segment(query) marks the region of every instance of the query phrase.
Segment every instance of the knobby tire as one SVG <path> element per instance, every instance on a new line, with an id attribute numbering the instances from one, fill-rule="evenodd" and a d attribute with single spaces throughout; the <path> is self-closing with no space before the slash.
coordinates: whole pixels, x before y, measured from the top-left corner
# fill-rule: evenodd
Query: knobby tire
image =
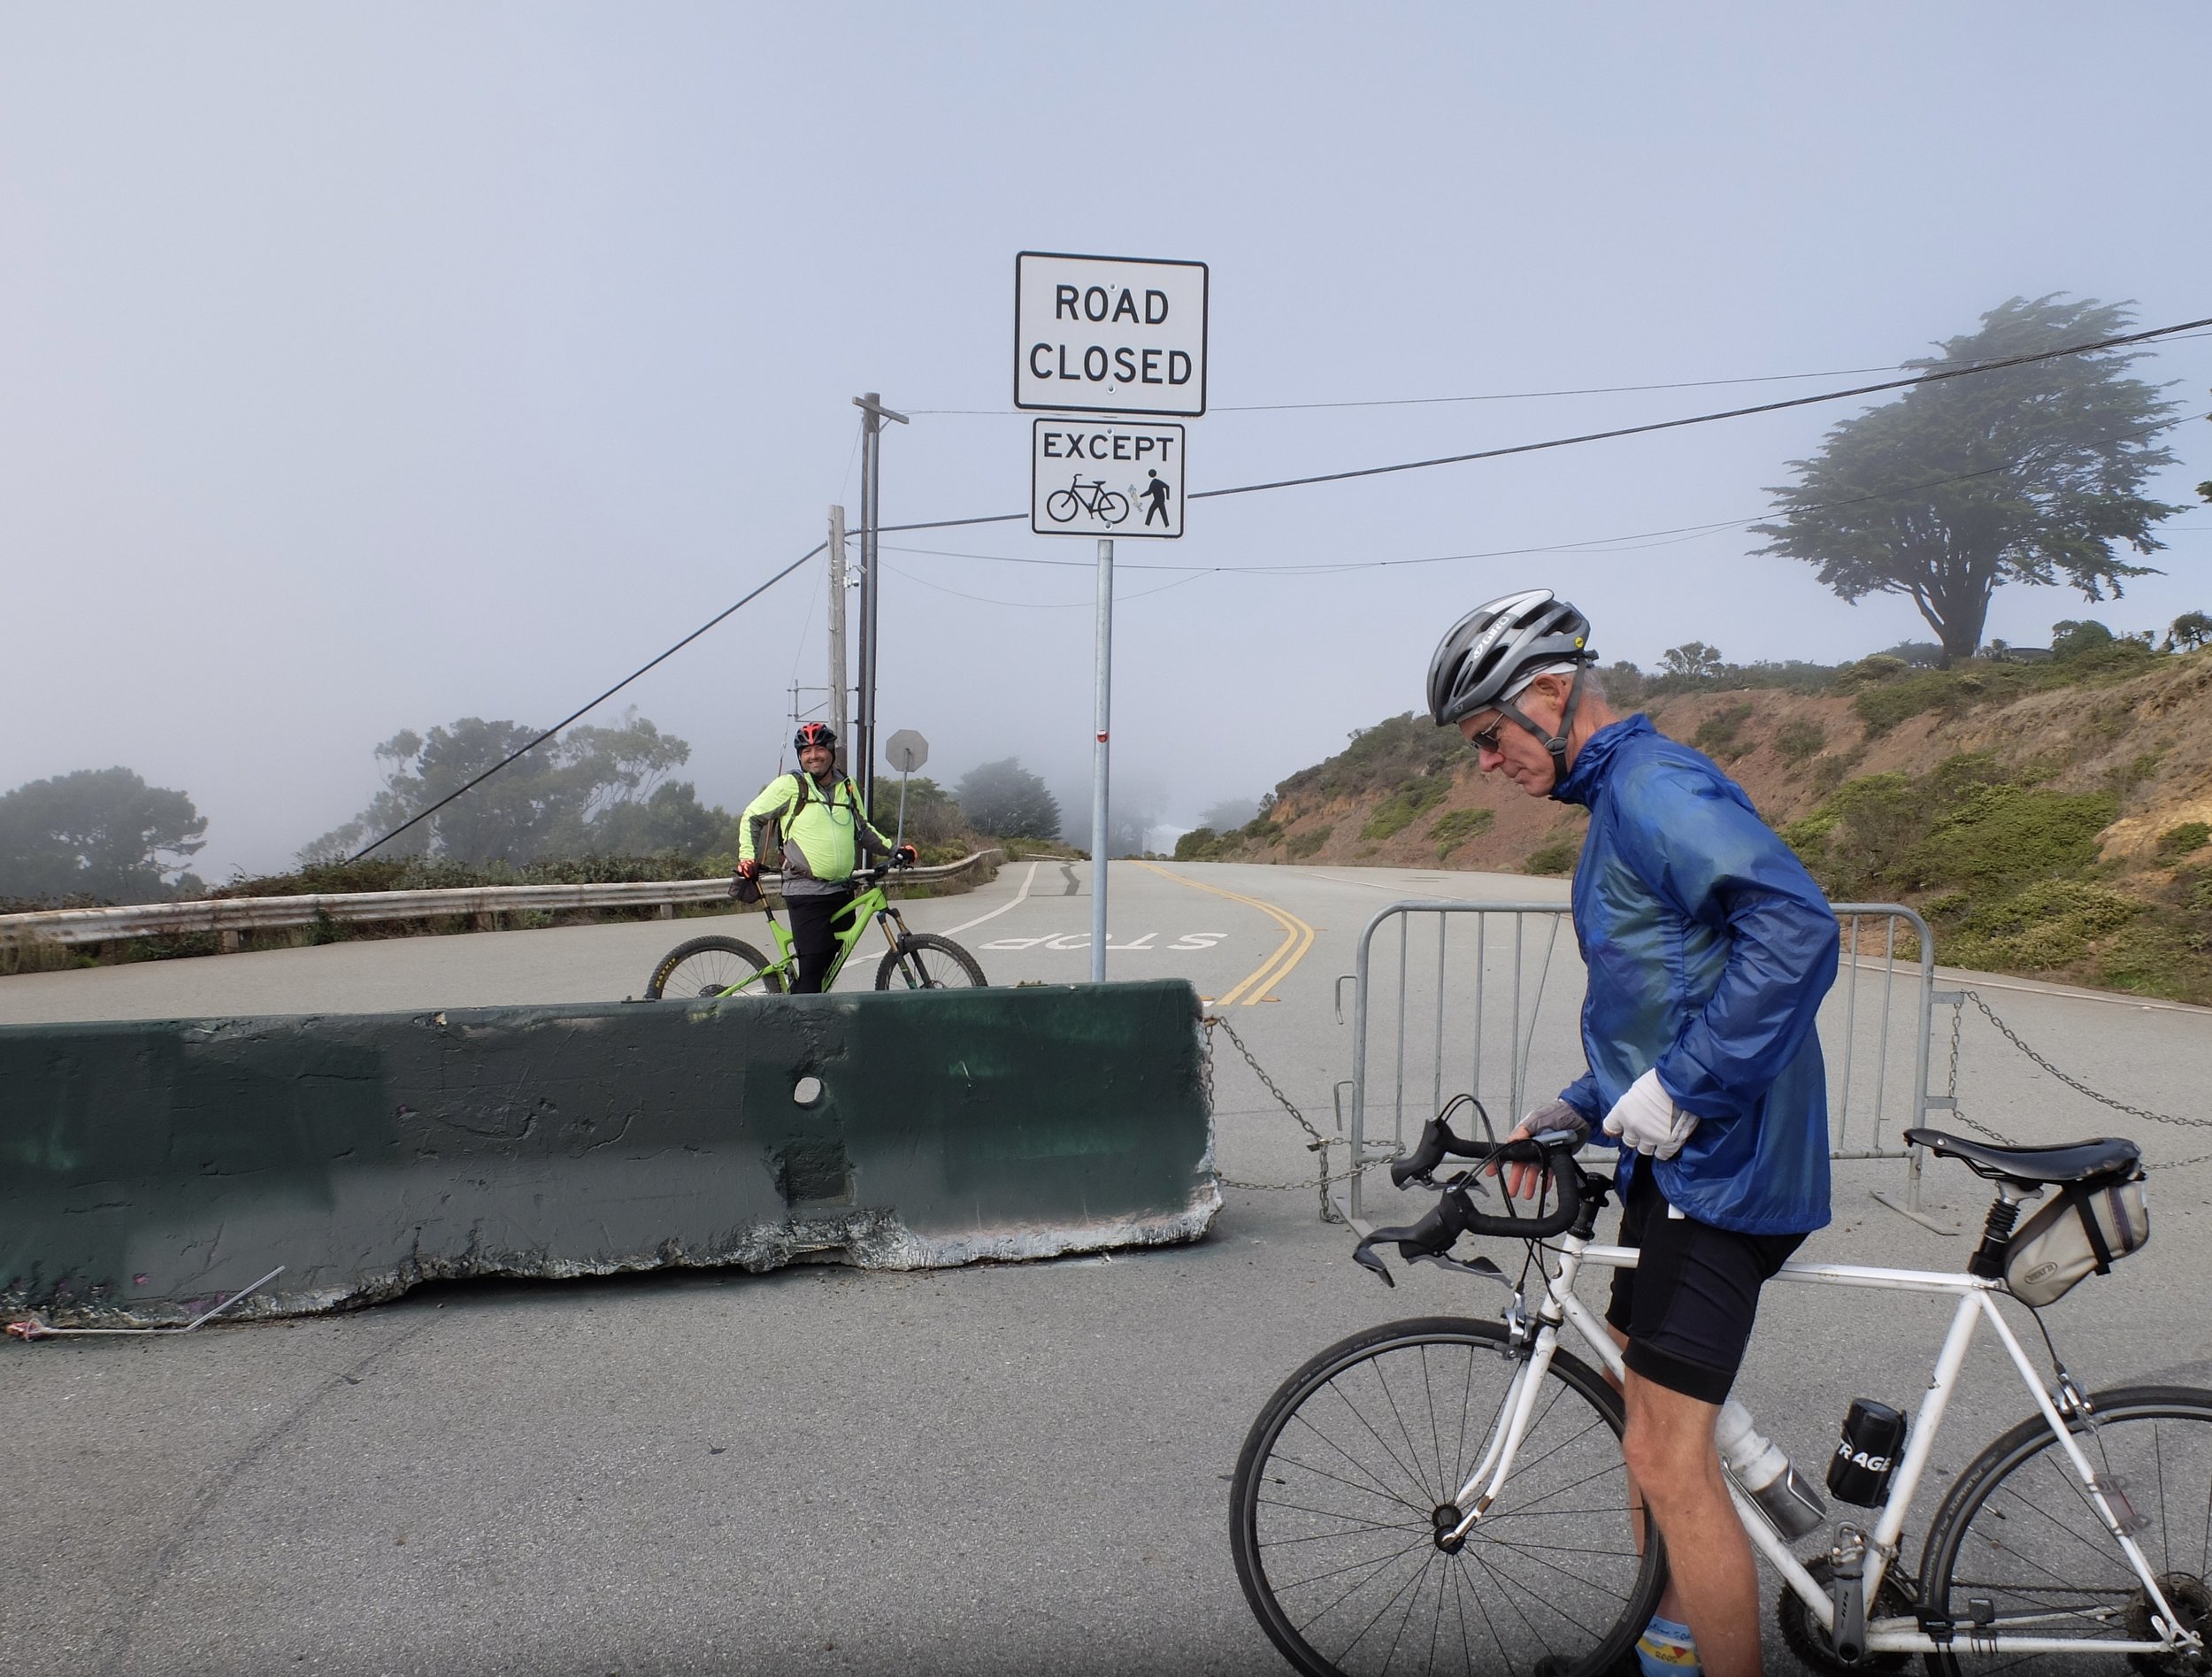
<path id="1" fill-rule="evenodd" d="M 696 938 L 674 948 L 657 966 L 646 989 L 646 999 L 707 999 L 758 973 L 759 979 L 737 993 L 741 996 L 780 993 L 783 988 L 782 975 L 757 948 L 738 939 L 719 935 Z"/>
<path id="2" fill-rule="evenodd" d="M 876 989 L 985 987 L 988 983 L 979 963 L 964 948 L 939 935 L 910 932 L 884 956 L 875 976 Z"/>

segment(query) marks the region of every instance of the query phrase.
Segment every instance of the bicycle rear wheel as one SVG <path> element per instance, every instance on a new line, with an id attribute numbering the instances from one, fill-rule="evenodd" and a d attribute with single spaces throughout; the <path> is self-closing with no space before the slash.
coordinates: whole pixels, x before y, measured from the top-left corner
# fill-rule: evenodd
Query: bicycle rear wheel
<path id="1" fill-rule="evenodd" d="M 987 981 L 979 963 L 964 948 L 940 935 L 925 933 L 907 934 L 894 950 L 887 952 L 876 972 L 876 989 L 986 987 Z"/>
<path id="2" fill-rule="evenodd" d="M 657 966 L 646 989 L 647 999 L 710 999 L 733 991 L 741 996 L 782 991 L 782 975 L 758 950 L 742 941 L 723 936 L 707 936 L 687 942 L 670 952 Z"/>
<path id="3" fill-rule="evenodd" d="M 1958 1627 L 1953 1648 L 1926 1659 L 1934 1673 L 2016 1672 L 2026 1677 L 2120 1668 L 2120 1658 L 2105 1643 L 2156 1639 L 2150 1594 L 2100 1518 L 2071 1464 L 2040 1417 L 2005 1433 L 1965 1469 L 1939 1510 L 1931 1529 L 1920 1580 L 1924 1610 Z M 2187 1388 L 2140 1387 L 2113 1390 L 2091 1398 L 2098 1426 L 2072 1428 L 2074 1438 L 2102 1483 L 2117 1486 L 2139 1526 L 2131 1534 L 2185 1629 L 2212 1635 L 2212 1392 Z M 2154 1677 L 2192 1677 L 2212 1668 L 2201 1656 L 2132 1654 L 2125 1663 Z M 2007 1630 L 2018 1636 L 2078 1638 L 2078 1652 L 2024 1654 L 2005 1649 Z"/>
<path id="4" fill-rule="evenodd" d="M 1555 1677 L 1595 1677 L 1625 1657 L 1647 1622 L 1664 1585 L 1665 1562 L 1656 1534 L 1640 1554 L 1621 1448 L 1622 1402 L 1598 1373 L 1571 1355 L 1556 1353 L 1535 1396 L 1529 1429 L 1498 1499 L 1455 1551 L 1440 1541 L 1462 1514 L 1450 1500 L 1486 1453 L 1524 1361 L 1509 1355 L 1501 1325 L 1453 1317 L 1392 1322 L 1353 1335 L 1318 1355 L 1285 1381 L 1253 1425 L 1239 1460 L 1232 1496 L 1232 1542 L 1245 1596 L 1276 1646 L 1305 1677 L 1379 1677 L 1394 1671 Z"/>

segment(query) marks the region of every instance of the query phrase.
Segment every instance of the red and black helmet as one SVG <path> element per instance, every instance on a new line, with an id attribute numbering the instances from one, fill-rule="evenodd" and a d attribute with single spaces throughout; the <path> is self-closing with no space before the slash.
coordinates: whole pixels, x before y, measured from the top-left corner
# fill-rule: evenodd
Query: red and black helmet
<path id="1" fill-rule="evenodd" d="M 815 746 L 833 750 L 838 742 L 836 733 L 826 724 L 819 722 L 804 722 L 798 727 L 794 736 L 794 747 L 801 750 Z"/>

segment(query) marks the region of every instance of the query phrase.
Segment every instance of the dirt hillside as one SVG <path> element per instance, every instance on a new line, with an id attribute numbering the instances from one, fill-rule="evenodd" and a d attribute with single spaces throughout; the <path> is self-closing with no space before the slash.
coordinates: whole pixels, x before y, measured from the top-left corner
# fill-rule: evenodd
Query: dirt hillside
<path id="1" fill-rule="evenodd" d="M 1879 658 L 1846 671 L 1828 692 L 1768 688 L 1678 692 L 1621 705 L 1713 757 L 1835 891 L 1899 896 L 1950 916 L 1959 938 L 1987 964 L 2212 1000 L 2212 650 L 2101 665 L 2071 682 L 2008 696 L 2029 679 L 2003 665 L 1911 673 Z M 1581 813 L 1484 779 L 1464 743 L 1420 718 L 1399 717 L 1359 733 L 1344 753 L 1285 780 L 1263 816 L 1199 852 L 1242 859 L 1558 873 L 1571 870 L 1586 821 Z M 2088 916 L 2083 935 L 2029 956 L 1988 941 L 2005 935 L 2000 905 L 2047 922 L 2055 911 Z M 2099 962 L 2129 920 L 2156 923 L 2162 950 L 2133 962 L 2147 973 L 2116 973 Z"/>

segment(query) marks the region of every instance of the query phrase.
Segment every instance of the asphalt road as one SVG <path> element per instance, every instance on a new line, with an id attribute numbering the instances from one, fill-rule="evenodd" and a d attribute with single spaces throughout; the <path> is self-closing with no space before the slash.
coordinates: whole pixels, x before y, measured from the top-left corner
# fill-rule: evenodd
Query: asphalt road
<path id="1" fill-rule="evenodd" d="M 446 1285 L 349 1316 L 130 1339 L 0 1344 L 0 1435 L 8 1441 L 9 1518 L 0 1523 L 0 1669 L 12 1673 L 1275 1673 L 1283 1669 L 1238 1595 L 1226 1546 L 1226 1481 L 1248 1420 L 1287 1372 L 1341 1334 L 1402 1314 L 1494 1312 L 1494 1297 L 1425 1267 L 1389 1291 L 1350 1265 L 1348 1234 L 1318 1220 L 1305 1139 L 1241 1064 L 1217 1045 L 1218 1153 L 1232 1179 L 1302 1184 L 1285 1193 L 1233 1189 L 1211 1237 L 1191 1247 L 1095 1259 L 901 1275 L 806 1267 L 765 1276 L 701 1272 L 582 1282 Z M 1368 915 L 1396 896 L 1556 899 L 1559 884 L 1465 874 L 1126 864 L 1113 867 L 1110 976 L 1188 975 L 1322 1128 L 1350 1051 L 1331 998 Z M 0 980 L 0 1020 L 393 1009 L 592 999 L 637 992 L 664 948 L 710 926 L 695 920 L 377 942 Z M 1938 1302 L 1772 1288 L 1740 1395 L 1813 1476 L 1850 1396 L 1914 1401 L 1946 1320 Z M 2212 1320 L 2201 1305 L 2212 1165 L 2154 1175 L 2155 1240 L 2141 1255 L 2046 1312 L 2068 1361 L 2093 1388 L 2159 1372 L 2212 1373 Z M 2199 1117 L 2212 1070 L 2212 1015 L 1978 979 L 1974 987 L 2062 1068 L 2134 1104 Z M 913 926 L 956 932 L 998 983 L 1088 975 L 1087 867 L 1019 863 L 977 894 L 908 905 Z M 1975 1019 L 1963 1037 L 1962 1094 L 1970 1114 L 2024 1140 L 2126 1133 L 2157 1163 L 2212 1151 L 2212 1135 L 2125 1119 L 2064 1090 Z M 1901 1188 L 1902 1166 L 1880 1161 L 1838 1166 L 1835 1220 L 1805 1255 L 1956 1268 L 1965 1249 L 1873 1202 L 1870 1189 Z M 1972 1449 L 2028 1407 L 2011 1370 L 1982 1347 L 1940 1447 L 1928 1506 Z M 1939 1164 L 1927 1196 L 1979 1220 L 1972 1178 Z"/>

